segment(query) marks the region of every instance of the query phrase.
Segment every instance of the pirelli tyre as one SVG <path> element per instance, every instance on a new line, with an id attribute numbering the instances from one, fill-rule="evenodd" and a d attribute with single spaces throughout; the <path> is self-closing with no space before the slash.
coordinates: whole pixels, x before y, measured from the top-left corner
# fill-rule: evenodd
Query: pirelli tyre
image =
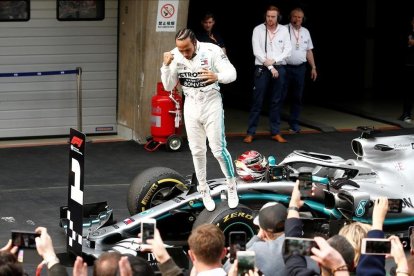
<path id="1" fill-rule="evenodd" d="M 185 179 L 181 174 L 172 169 L 164 167 L 153 167 L 143 171 L 135 177 L 130 185 L 128 190 L 127 203 L 128 209 L 131 215 L 139 213 L 173 198 L 180 194 L 184 191 L 188 189 Z"/>
<path id="2" fill-rule="evenodd" d="M 216 208 L 211 212 L 205 209 L 199 214 L 196 220 L 193 225 L 192 230 L 202 224 L 208 223 L 217 225 L 223 232 L 226 238 L 226 244 L 228 244 L 229 233 L 233 231 L 242 231 L 246 232 L 247 236 L 247 241 L 258 232 L 258 228 L 253 222 L 255 215 L 254 211 L 248 207 L 244 205 L 240 204 L 234 209 L 230 209 L 226 201 L 216 204 Z"/>

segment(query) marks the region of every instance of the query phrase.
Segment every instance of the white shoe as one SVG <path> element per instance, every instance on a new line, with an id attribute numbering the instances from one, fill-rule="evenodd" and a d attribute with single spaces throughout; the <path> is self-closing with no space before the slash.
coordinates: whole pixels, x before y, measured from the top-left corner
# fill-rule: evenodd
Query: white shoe
<path id="1" fill-rule="evenodd" d="M 202 196 L 203 203 L 205 207 L 208 211 L 213 211 L 215 208 L 215 203 L 210 194 L 210 190 L 207 186 L 207 189 L 200 189 L 199 192 Z"/>
<path id="2" fill-rule="evenodd" d="M 227 184 L 228 194 L 228 198 L 227 196 L 228 204 L 229 208 L 233 209 L 237 207 L 239 203 L 239 200 L 237 191 L 237 187 L 235 183 L 234 184 L 228 185 Z"/>

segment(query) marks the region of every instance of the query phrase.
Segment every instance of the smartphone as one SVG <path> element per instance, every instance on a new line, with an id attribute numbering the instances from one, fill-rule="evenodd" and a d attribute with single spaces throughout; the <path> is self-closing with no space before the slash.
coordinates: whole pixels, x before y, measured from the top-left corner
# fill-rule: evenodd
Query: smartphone
<path id="1" fill-rule="evenodd" d="M 312 173 L 310 172 L 300 172 L 298 176 L 299 184 L 299 190 L 301 194 L 301 197 L 309 197 L 311 196 L 312 186 Z"/>
<path id="2" fill-rule="evenodd" d="M 391 241 L 387 239 L 369 238 L 364 238 L 362 239 L 361 250 L 361 254 L 378 255 L 383 255 L 390 254 L 391 252 Z"/>
<path id="3" fill-rule="evenodd" d="M 247 238 L 246 232 L 242 231 L 233 231 L 229 233 L 230 262 L 231 263 L 233 263 L 236 258 L 236 253 L 239 251 L 244 251 L 246 250 L 246 246 Z"/>
<path id="4" fill-rule="evenodd" d="M 269 181 L 273 181 L 282 180 L 285 176 L 285 170 L 284 166 L 269 166 L 268 175 L 269 177 Z"/>
<path id="5" fill-rule="evenodd" d="M 288 256 L 293 254 L 293 253 L 302 255 L 303 256 L 308 256 L 312 255 L 311 248 L 314 247 L 319 248 L 317 244 L 313 239 L 307 238 L 301 238 L 287 237 L 285 238 L 284 247 L 284 255 Z"/>
<path id="6" fill-rule="evenodd" d="M 388 205 L 389 207 L 387 212 L 390 213 L 401 213 L 402 211 L 402 203 L 403 203 L 402 199 L 388 199 Z"/>
<path id="7" fill-rule="evenodd" d="M 20 250 L 21 249 L 36 249 L 36 245 L 35 238 L 40 236 L 40 234 L 32 231 L 12 230 L 11 233 L 11 237 L 13 246 L 18 246 Z"/>
<path id="8" fill-rule="evenodd" d="M 244 276 L 249 270 L 253 270 L 254 272 L 255 264 L 255 252 L 253 251 L 237 251 L 237 257 L 238 263 L 237 267 L 238 275 L 242 275 Z"/>
<path id="9" fill-rule="evenodd" d="M 156 226 L 156 220 L 152 218 L 146 218 L 148 219 L 143 219 L 141 223 L 141 234 L 142 242 L 143 244 L 147 244 L 147 240 L 149 239 L 153 239 L 154 237 L 155 230 Z"/>

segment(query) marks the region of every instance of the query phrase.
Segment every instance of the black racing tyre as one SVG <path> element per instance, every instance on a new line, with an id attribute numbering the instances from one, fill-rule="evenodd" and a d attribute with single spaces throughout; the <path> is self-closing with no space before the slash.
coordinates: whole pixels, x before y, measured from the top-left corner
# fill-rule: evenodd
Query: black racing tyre
<path id="1" fill-rule="evenodd" d="M 226 245 L 228 245 L 228 241 L 229 233 L 233 231 L 242 231 L 246 232 L 248 241 L 251 237 L 257 233 L 258 228 L 253 222 L 255 215 L 254 211 L 248 207 L 244 205 L 240 204 L 234 209 L 230 209 L 226 201 L 217 204 L 215 210 L 211 211 L 211 212 L 205 209 L 199 214 L 196 220 L 193 225 L 192 229 L 194 229 L 200 225 L 205 223 L 214 224 L 218 226 L 223 232 L 226 238 Z"/>
<path id="2" fill-rule="evenodd" d="M 168 150 L 171 151 L 179 151 L 181 148 L 183 143 L 183 139 L 179 136 L 175 134 L 173 134 L 168 137 L 166 145 Z"/>
<path id="3" fill-rule="evenodd" d="M 134 178 L 128 189 L 127 202 L 128 209 L 131 215 L 139 213 L 173 198 L 180 194 L 184 191 L 188 189 L 185 179 L 181 174 L 172 169 L 164 167 L 153 167 L 143 171 Z"/>

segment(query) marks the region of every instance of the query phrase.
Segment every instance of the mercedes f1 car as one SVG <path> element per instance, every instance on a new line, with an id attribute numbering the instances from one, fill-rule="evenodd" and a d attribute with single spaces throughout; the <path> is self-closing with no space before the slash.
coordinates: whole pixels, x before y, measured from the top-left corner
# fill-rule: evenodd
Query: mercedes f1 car
<path id="1" fill-rule="evenodd" d="M 364 127 L 360 137 L 353 139 L 351 145 L 356 158 L 346 160 L 338 156 L 306 151 L 293 151 L 278 164 L 267 162 L 261 178 L 250 179 L 239 176 L 237 188 L 240 200 L 239 206 L 234 209 L 228 209 L 226 199 L 226 182 L 224 178 L 212 179 L 208 181 L 212 196 L 216 202 L 216 209 L 210 213 L 203 207 L 201 195 L 196 190 L 197 181 L 195 175 L 185 177 L 173 169 L 162 167 L 150 168 L 139 173 L 129 187 L 127 204 L 131 216 L 115 223 L 110 219 L 112 214 L 108 206 L 100 206 L 94 214 L 93 208 L 85 204 L 79 204 L 79 190 L 83 190 L 83 176 L 77 177 L 80 162 L 76 161 L 76 156 L 82 153 L 80 142 L 80 133 L 74 132 L 71 139 L 72 169 L 69 202 L 61 211 L 61 221 L 68 234 L 68 246 L 78 253 L 98 257 L 102 252 L 112 250 L 131 253 L 139 251 L 139 245 L 136 241 L 141 221 L 146 218 L 155 218 L 162 237 L 168 245 L 185 247 L 187 239 L 192 229 L 203 223 L 213 223 L 222 229 L 227 238 L 230 231 L 245 231 L 248 237 L 254 235 L 258 229 L 253 220 L 259 210 L 266 202 L 273 201 L 288 205 L 292 189 L 297 179 L 304 175 L 308 175 L 313 187 L 311 191 L 305 191 L 304 198 L 305 203 L 300 212 L 305 222 L 306 234 L 330 236 L 337 233 L 340 227 L 351 221 L 370 223 L 373 209 L 373 201 L 381 195 L 396 200 L 398 206 L 388 213 L 384 225 L 384 232 L 406 238 L 409 226 L 414 225 L 414 207 L 412 202 L 414 193 L 414 135 L 406 135 L 383 137 L 376 137 L 373 129 Z M 79 229 L 73 226 L 75 217 L 84 216 Z M 74 203 L 82 207 L 83 211 L 69 210 Z"/>

